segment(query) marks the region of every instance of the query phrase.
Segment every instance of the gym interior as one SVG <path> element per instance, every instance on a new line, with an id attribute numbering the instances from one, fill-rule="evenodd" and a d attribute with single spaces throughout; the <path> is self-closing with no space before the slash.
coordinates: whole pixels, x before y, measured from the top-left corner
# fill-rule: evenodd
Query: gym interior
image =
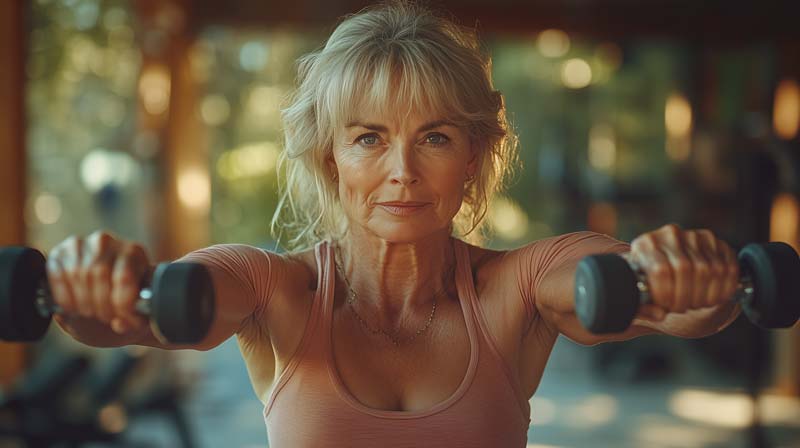
<path id="1" fill-rule="evenodd" d="M 750 243 L 781 242 L 800 250 L 800 5 L 797 1 L 593 0 L 445 0 L 425 3 L 448 11 L 462 25 L 476 27 L 492 58 L 492 82 L 504 94 L 509 117 L 520 139 L 521 169 L 505 195 L 494 202 L 486 217 L 493 228 L 490 248 L 507 249 L 561 233 L 590 229 L 626 241 L 667 223 L 711 230 L 737 251 Z M 294 84 L 296 58 L 320 46 L 340 18 L 369 4 L 361 0 L 299 0 L 289 3 L 267 0 L 7 0 L 0 3 L 0 233 L 0 245 L 34 247 L 45 254 L 66 236 L 104 229 L 143 243 L 154 260 L 170 262 L 195 249 L 219 243 L 240 243 L 280 251 L 268 228 L 277 203 L 277 161 L 281 146 L 280 103 Z M 684 339 L 657 335 L 587 347 L 560 336 L 531 405 L 527 447 L 800 447 L 800 324 L 778 329 L 762 329 L 742 315 L 722 332 L 706 338 Z M 0 341 L 0 448 L 70 446 L 257 448 L 268 444 L 262 412 L 233 338 L 210 351 L 167 351 L 135 346 L 99 350 L 73 341 L 53 325 L 37 342 Z"/>

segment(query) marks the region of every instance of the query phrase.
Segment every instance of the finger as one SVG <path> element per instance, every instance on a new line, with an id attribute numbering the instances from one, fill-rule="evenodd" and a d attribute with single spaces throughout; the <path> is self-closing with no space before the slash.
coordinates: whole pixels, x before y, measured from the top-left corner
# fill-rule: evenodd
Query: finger
<path id="1" fill-rule="evenodd" d="M 723 289 L 724 296 L 729 300 L 733 299 L 733 297 L 738 287 L 740 279 L 740 268 L 737 255 L 730 246 L 725 242 L 720 240 L 719 249 L 722 254 L 726 267 L 726 274 Z"/>
<path id="2" fill-rule="evenodd" d="M 91 263 L 87 268 L 91 294 L 91 300 L 98 319 L 109 324 L 113 316 L 114 312 L 110 297 L 111 287 L 111 277 L 113 266 L 113 260 L 115 249 L 114 244 L 115 240 L 108 234 L 103 232 L 96 232 L 87 239 L 87 244 L 95 255 Z"/>
<path id="3" fill-rule="evenodd" d="M 64 254 L 60 259 L 61 265 L 65 272 L 67 280 L 72 292 L 78 314 L 87 317 L 92 317 L 93 313 L 91 300 L 84 277 L 82 270 L 83 264 L 84 241 L 81 237 L 72 236 L 65 241 Z"/>
<path id="4" fill-rule="evenodd" d="M 668 310 L 657 305 L 651 303 L 647 303 L 639 306 L 637 313 L 636 318 L 657 322 L 663 321 L 667 314 L 668 314 Z"/>
<path id="5" fill-rule="evenodd" d="M 146 268 L 146 256 L 142 247 L 136 244 L 124 246 L 115 262 L 112 274 L 112 304 L 115 316 L 123 320 L 130 329 L 138 329 L 147 322 L 144 318 L 135 311 L 135 304 L 138 299 L 140 290 L 140 280 Z"/>
<path id="6" fill-rule="evenodd" d="M 669 310 L 679 313 L 685 312 L 690 307 L 693 294 L 693 289 L 694 275 L 692 262 L 684 249 L 686 244 L 684 240 L 683 231 L 676 226 L 669 226 L 664 233 L 664 247 L 663 251 L 668 259 L 672 269 L 674 286 L 673 305 Z"/>
<path id="7" fill-rule="evenodd" d="M 110 325 L 113 331 L 120 334 L 123 334 L 131 330 L 125 319 L 119 317 L 115 317 L 111 319 Z"/>
<path id="8" fill-rule="evenodd" d="M 634 240 L 631 245 L 631 255 L 636 261 L 639 267 L 645 274 L 652 303 L 670 310 L 673 308 L 674 286 L 672 268 L 665 254 L 655 247 L 654 237 L 651 234 Z"/>
<path id="9" fill-rule="evenodd" d="M 693 279 L 693 294 L 691 300 L 691 309 L 697 309 L 702 308 L 714 303 L 715 298 L 720 294 L 722 276 L 720 271 L 723 269 L 721 261 L 715 260 L 716 254 L 709 248 L 710 244 L 706 240 L 707 235 L 694 231 L 688 231 L 685 235 L 685 239 L 687 246 L 686 252 L 692 263 L 694 276 Z"/>
<path id="10" fill-rule="evenodd" d="M 59 258 L 61 253 L 56 249 L 49 256 L 46 263 L 46 268 L 49 286 L 53 300 L 65 313 L 77 313 L 77 306 L 65 272 Z"/>

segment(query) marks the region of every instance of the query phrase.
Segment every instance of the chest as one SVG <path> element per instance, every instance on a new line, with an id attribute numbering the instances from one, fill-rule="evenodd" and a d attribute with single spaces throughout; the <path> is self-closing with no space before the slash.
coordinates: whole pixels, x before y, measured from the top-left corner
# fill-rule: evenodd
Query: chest
<path id="1" fill-rule="evenodd" d="M 370 408 L 394 411 L 418 411 L 429 409 L 453 396 L 467 375 L 471 359 L 471 343 L 466 323 L 458 302 L 440 306 L 437 318 L 426 331 L 409 343 L 396 346 L 380 335 L 368 334 L 345 305 L 334 312 L 332 331 L 332 352 L 335 370 L 344 389 L 353 399 Z"/>

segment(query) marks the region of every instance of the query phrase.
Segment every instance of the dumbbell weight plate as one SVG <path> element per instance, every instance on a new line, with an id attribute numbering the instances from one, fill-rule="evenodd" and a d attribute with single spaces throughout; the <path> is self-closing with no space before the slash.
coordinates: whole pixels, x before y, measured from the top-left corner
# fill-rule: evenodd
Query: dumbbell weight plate
<path id="1" fill-rule="evenodd" d="M 36 292 L 42 280 L 46 277 L 45 258 L 39 251 L 30 248 L 13 246 L 0 249 L 0 339 L 15 342 L 31 342 L 41 339 L 51 323 L 51 315 L 43 316 L 38 310 L 36 302 Z"/>
<path id="2" fill-rule="evenodd" d="M 742 272 L 749 275 L 753 283 L 754 292 L 751 300 L 743 304 L 743 311 L 754 324 L 764 328 L 785 328 L 793 326 L 800 316 L 800 259 L 792 247 L 784 243 L 776 242 L 762 244 L 750 244 L 744 247 L 739 253 L 739 261 Z"/>
<path id="3" fill-rule="evenodd" d="M 576 314 L 585 329 L 597 334 L 621 332 L 627 329 L 635 316 L 639 306 L 639 291 L 637 287 L 637 277 L 625 259 L 615 254 L 602 254 L 584 257 L 579 263 L 575 275 L 575 301 Z"/>
<path id="4" fill-rule="evenodd" d="M 195 263 L 185 263 L 177 262 L 160 264 L 155 270 L 152 283 L 153 293 L 151 308 L 151 319 L 155 322 L 157 329 L 166 340 L 172 343 L 182 344 L 192 344 L 201 342 L 209 330 L 214 315 L 215 297 L 213 284 L 209 273 L 202 265 Z"/>

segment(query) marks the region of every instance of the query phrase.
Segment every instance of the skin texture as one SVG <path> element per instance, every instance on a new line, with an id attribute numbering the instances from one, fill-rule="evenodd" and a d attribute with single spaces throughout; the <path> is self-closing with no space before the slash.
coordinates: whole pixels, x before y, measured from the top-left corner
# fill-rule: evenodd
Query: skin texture
<path id="1" fill-rule="evenodd" d="M 455 261 L 450 239 L 450 223 L 460 208 L 465 184 L 475 170 L 475 159 L 468 133 L 441 117 L 432 117 L 413 112 L 404 121 L 376 112 L 363 112 L 335 133 L 335 143 L 329 163 L 332 176 L 337 179 L 339 196 L 351 228 L 340 242 L 340 261 L 352 287 L 363 300 L 357 302 L 363 313 L 372 317 L 378 328 L 399 330 L 403 322 L 416 322 L 430 313 L 431 291 L 440 291 L 446 287 L 442 272 L 449 272 Z M 379 204 L 386 201 L 421 202 L 426 205 L 411 216 L 397 216 Z"/>

